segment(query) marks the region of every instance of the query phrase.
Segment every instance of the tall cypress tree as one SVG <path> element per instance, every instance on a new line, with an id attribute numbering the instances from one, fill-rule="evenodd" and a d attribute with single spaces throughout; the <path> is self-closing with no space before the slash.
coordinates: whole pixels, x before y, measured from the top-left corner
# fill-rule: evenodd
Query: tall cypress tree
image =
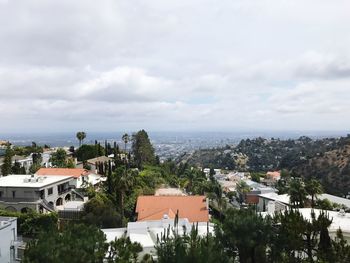
<path id="1" fill-rule="evenodd" d="M 156 159 L 155 156 L 154 149 L 151 143 L 147 133 L 145 130 L 142 130 L 133 135 L 132 149 L 137 167 L 142 168 L 144 164 L 154 164 Z"/>
<path id="2" fill-rule="evenodd" d="M 2 164 L 1 169 L 2 176 L 6 176 L 10 174 L 11 174 L 12 162 L 13 151 L 12 150 L 10 144 L 8 144 L 7 147 L 5 154 L 3 166 Z"/>

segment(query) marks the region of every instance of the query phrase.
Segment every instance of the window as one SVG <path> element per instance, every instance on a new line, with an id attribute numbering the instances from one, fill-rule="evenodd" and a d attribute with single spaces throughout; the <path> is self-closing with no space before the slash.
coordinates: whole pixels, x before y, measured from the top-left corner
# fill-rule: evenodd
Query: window
<path id="1" fill-rule="evenodd" d="M 2 197 L 2 193 L 4 192 L 0 191 L 0 199 Z"/>
<path id="2" fill-rule="evenodd" d="M 12 191 L 12 197 L 15 198 L 16 191 Z"/>
<path id="3" fill-rule="evenodd" d="M 48 188 L 48 195 L 54 194 L 53 193 L 53 188 L 51 187 L 52 188 Z"/>

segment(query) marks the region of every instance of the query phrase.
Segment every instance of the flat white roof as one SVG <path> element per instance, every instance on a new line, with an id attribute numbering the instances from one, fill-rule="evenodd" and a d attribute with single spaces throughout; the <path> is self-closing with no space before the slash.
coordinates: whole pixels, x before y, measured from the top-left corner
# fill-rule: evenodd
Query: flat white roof
<path id="1" fill-rule="evenodd" d="M 349 209 L 350 207 L 350 199 L 348 199 L 332 195 L 328 194 L 319 194 L 321 195 L 317 195 L 317 199 L 321 199 L 322 200 L 327 199 L 333 203 L 335 203 L 347 206 Z"/>
<path id="2" fill-rule="evenodd" d="M 143 248 L 148 248 L 152 249 L 156 245 L 157 239 L 157 235 L 160 237 L 169 226 L 172 228 L 174 227 L 174 219 L 163 219 L 161 220 L 142 221 L 136 222 L 129 222 L 127 228 L 102 229 L 102 230 L 106 236 L 107 242 L 113 241 L 116 238 L 120 238 L 125 232 L 132 242 L 137 242 L 141 244 Z M 192 224 L 186 219 L 179 219 L 178 231 L 180 236 L 184 234 L 184 226 L 186 233 L 190 233 L 192 226 L 195 226 L 197 224 Z M 206 222 L 198 222 L 198 232 L 200 236 L 206 236 L 208 228 L 210 233 L 214 233 L 214 225 L 210 222 L 208 226 Z M 172 231 L 170 231 L 170 235 L 172 235 Z"/>
<path id="3" fill-rule="evenodd" d="M 290 204 L 290 198 L 288 194 L 278 195 L 277 193 L 271 192 L 273 193 L 269 193 L 259 194 L 258 196 L 263 198 L 268 199 L 279 202 L 286 204 Z"/>
<path id="4" fill-rule="evenodd" d="M 32 177 L 31 175 L 9 175 L 0 178 L 0 187 L 13 187 L 34 188 L 39 188 L 44 187 L 48 185 L 60 182 L 72 178 L 71 176 L 36 176 Z"/>
<path id="5" fill-rule="evenodd" d="M 85 202 L 83 201 L 68 201 L 68 202 L 61 206 L 57 206 L 57 209 L 60 210 L 64 210 L 68 211 L 66 210 L 73 211 L 79 211 L 83 210 Z"/>
<path id="6" fill-rule="evenodd" d="M 329 228 L 329 232 L 336 232 L 339 228 L 345 233 L 349 234 L 350 232 L 350 213 L 345 213 L 342 216 L 339 212 L 335 211 L 331 211 L 325 210 L 325 211 L 328 215 L 329 218 L 332 219 L 332 223 Z M 298 209 L 306 220 L 311 220 L 311 213 L 312 209 L 310 208 L 301 208 L 303 209 Z M 318 214 L 319 215 L 322 210 L 318 209 L 313 209 L 317 218 Z"/>
<path id="7" fill-rule="evenodd" d="M 324 211 L 332 221 L 331 225 L 328 229 L 330 233 L 331 234 L 332 234 L 336 233 L 339 228 L 340 228 L 345 236 L 349 236 L 350 232 L 350 213 L 346 213 L 342 214 L 336 211 L 323 210 L 319 209 L 305 208 L 300 208 L 296 210 L 298 210 L 306 220 L 310 221 L 312 220 L 311 215 L 312 210 L 314 211 L 316 218 L 318 217 L 322 210 L 323 211 Z M 259 213 L 264 217 L 267 215 L 269 215 L 273 216 L 273 213 L 263 212 Z"/>

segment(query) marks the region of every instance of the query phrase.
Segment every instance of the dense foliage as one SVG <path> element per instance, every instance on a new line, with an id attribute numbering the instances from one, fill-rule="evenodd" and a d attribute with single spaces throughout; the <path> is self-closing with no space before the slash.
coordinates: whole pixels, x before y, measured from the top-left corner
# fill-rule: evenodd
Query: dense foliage
<path id="1" fill-rule="evenodd" d="M 108 245 L 105 241 L 105 236 L 101 231 L 91 226 L 79 225 L 69 225 L 61 232 L 54 230 L 47 232 L 42 232 L 39 236 L 39 238 L 34 240 L 29 243 L 25 252 L 23 262 L 26 263 L 39 263 L 43 262 L 58 263 L 64 262 L 77 263 L 93 263 L 102 262 L 108 249 Z"/>
<path id="2" fill-rule="evenodd" d="M 158 244 L 156 248 L 157 252 L 158 262 L 194 262 L 211 262 L 252 263 L 257 262 L 262 263 L 279 262 L 277 263 L 314 262 L 349 262 L 350 256 L 350 247 L 342 235 L 341 231 L 338 231 L 337 236 L 335 240 L 331 240 L 328 232 L 328 228 L 332 221 L 328 217 L 326 213 L 320 213 L 317 217 L 313 212 L 311 215 L 311 221 L 306 220 L 297 210 L 291 210 L 278 214 L 272 218 L 268 216 L 264 218 L 253 211 L 249 209 L 237 210 L 230 209 L 226 211 L 225 218 L 222 223 L 218 225 L 214 235 L 199 236 L 195 226 L 188 235 L 178 235 L 175 230 L 166 229 L 159 239 Z"/>
<path id="3" fill-rule="evenodd" d="M 29 237 L 34 237 L 42 231 L 49 231 L 57 227 L 57 222 L 58 218 L 56 213 L 42 214 L 32 211 L 27 212 L 29 213 L 12 212 L 4 210 L 0 210 L 0 216 L 11 217 L 17 217 L 17 222 L 18 234 Z"/>

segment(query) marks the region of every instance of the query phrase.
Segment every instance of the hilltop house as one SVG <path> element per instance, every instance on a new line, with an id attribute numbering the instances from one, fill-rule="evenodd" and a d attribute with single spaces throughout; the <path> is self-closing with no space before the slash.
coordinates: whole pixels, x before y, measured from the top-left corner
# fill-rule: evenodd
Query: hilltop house
<path id="1" fill-rule="evenodd" d="M 280 195 L 274 192 L 270 192 L 270 193 L 259 194 L 258 196 L 259 200 L 257 206 L 257 211 L 260 212 L 272 212 L 270 213 L 282 211 L 290 207 L 290 198 L 288 194 L 286 194 Z"/>
<path id="2" fill-rule="evenodd" d="M 259 195 L 261 194 L 270 193 L 274 193 L 278 191 L 275 188 L 269 187 L 259 183 L 255 182 L 251 180 L 244 180 L 249 187 L 250 187 L 250 191 L 246 194 L 245 198 L 245 202 L 248 204 L 258 204 L 259 200 Z"/>
<path id="3" fill-rule="evenodd" d="M 74 187 L 74 178 L 71 176 L 47 176 L 25 175 L 8 175 L 8 176 L 0 178 L 0 207 L 10 211 L 15 211 L 25 212 L 32 210 L 43 213 L 56 210 L 56 207 L 61 205 L 75 198 L 75 194 L 71 192 Z"/>
<path id="4" fill-rule="evenodd" d="M 199 222 L 209 222 L 209 213 L 208 202 L 205 196 L 139 196 L 137 200 L 136 210 L 137 216 L 137 221 L 161 220 L 162 219 L 174 219 L 177 213 L 178 213 L 179 218 L 186 218 L 190 223 Z"/>
<path id="5" fill-rule="evenodd" d="M 100 157 L 93 158 L 86 161 L 86 163 L 92 168 L 89 168 L 89 170 L 95 173 L 97 173 L 98 167 L 96 165 L 100 163 L 104 164 L 105 163 L 109 163 L 107 162 L 111 161 L 113 165 L 114 163 L 114 159 L 106 156 L 98 156 Z M 77 167 L 81 167 L 83 166 L 81 162 L 80 164 L 77 165 Z"/>
<path id="6" fill-rule="evenodd" d="M 90 183 L 93 185 L 97 185 L 102 180 L 100 175 L 97 175 L 85 169 L 77 168 L 40 168 L 36 173 L 37 176 L 69 176 L 73 177 L 73 184 L 75 188 L 81 188 L 83 187 L 85 183 Z"/>

